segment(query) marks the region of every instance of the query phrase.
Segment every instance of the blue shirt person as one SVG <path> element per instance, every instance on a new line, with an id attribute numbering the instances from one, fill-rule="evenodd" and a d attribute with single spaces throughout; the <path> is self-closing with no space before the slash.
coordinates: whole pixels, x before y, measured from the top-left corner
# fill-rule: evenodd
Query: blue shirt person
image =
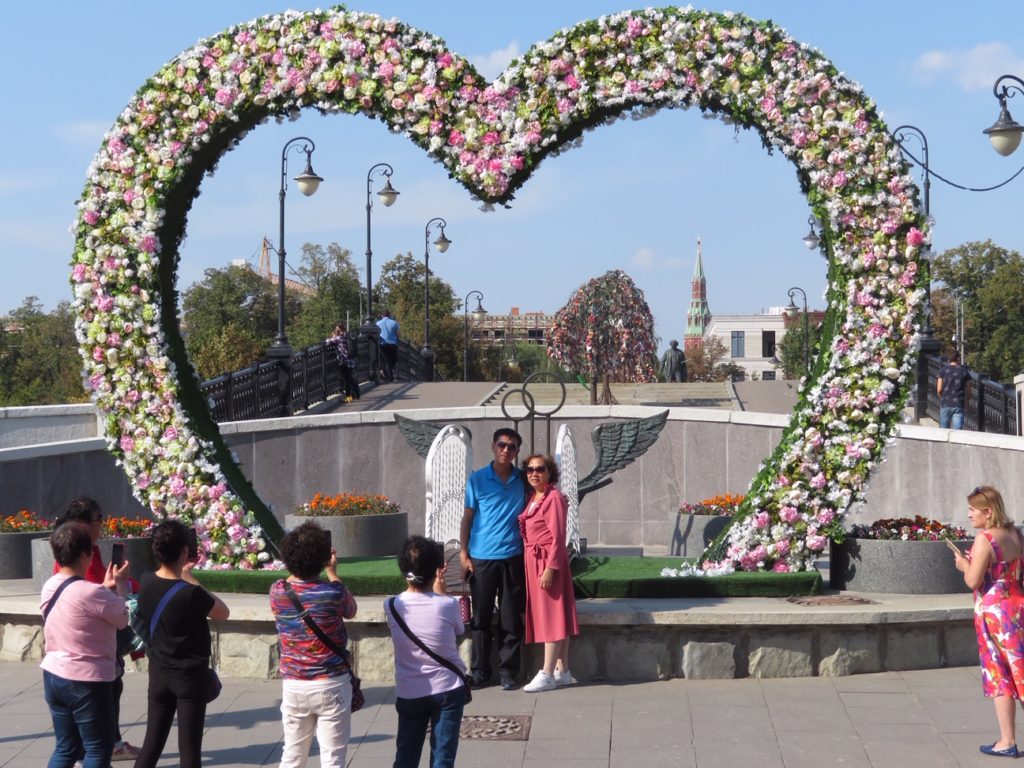
<path id="1" fill-rule="evenodd" d="M 381 319 L 376 322 L 380 332 L 379 344 L 382 358 L 384 379 L 388 382 L 395 382 L 396 375 L 398 355 L 399 323 L 392 318 L 389 310 L 383 310 Z"/>
<path id="2" fill-rule="evenodd" d="M 471 675 L 474 687 L 486 686 L 491 680 L 491 648 L 494 605 L 498 601 L 499 680 L 504 691 L 518 687 L 525 602 L 523 547 L 517 519 L 525 504 L 525 487 L 521 471 L 514 465 L 523 439 L 515 430 L 504 428 L 494 432 L 492 446 L 493 461 L 472 474 L 467 482 L 464 515 L 460 530 L 460 558 L 464 573 L 469 581 L 472 603 L 471 637 L 472 641 Z"/>

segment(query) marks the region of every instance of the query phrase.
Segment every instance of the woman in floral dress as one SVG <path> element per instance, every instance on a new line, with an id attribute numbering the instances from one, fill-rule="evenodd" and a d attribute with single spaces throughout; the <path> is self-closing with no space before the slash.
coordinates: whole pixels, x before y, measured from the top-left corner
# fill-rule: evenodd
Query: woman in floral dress
<path id="1" fill-rule="evenodd" d="M 978 532 L 968 556 L 957 553 L 955 559 L 957 569 L 964 573 L 965 583 L 974 590 L 975 626 L 978 639 L 984 695 L 994 701 L 1001 738 L 990 745 L 981 745 L 980 750 L 986 754 L 1016 758 L 1018 754 L 1015 737 L 1015 702 L 1024 699 L 1024 588 L 1022 584 L 1024 543 L 1013 523 L 1007 518 L 1002 498 L 997 490 L 989 486 L 977 487 L 967 498 L 971 523 Z"/>

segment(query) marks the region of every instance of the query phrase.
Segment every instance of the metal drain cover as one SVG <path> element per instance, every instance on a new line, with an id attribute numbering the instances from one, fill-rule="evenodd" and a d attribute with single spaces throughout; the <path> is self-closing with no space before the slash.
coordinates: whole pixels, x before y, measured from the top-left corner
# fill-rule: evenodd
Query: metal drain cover
<path id="1" fill-rule="evenodd" d="M 877 604 L 877 601 L 852 595 L 814 595 L 810 596 L 796 596 L 787 598 L 788 602 L 798 605 L 809 606 L 832 606 L 855 605 L 864 605 Z"/>
<path id="2" fill-rule="evenodd" d="M 507 741 L 524 741 L 528 740 L 531 722 L 531 715 L 512 715 L 498 716 L 476 715 L 464 715 L 462 721 L 460 729 L 460 739 Z"/>

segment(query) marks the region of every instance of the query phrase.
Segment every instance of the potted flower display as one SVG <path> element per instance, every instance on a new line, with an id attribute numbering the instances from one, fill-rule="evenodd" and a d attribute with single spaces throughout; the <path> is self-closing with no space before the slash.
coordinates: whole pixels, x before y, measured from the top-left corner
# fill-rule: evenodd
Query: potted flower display
<path id="1" fill-rule="evenodd" d="M 962 574 L 954 568 L 954 559 L 945 541 L 952 541 L 964 551 L 972 544 L 967 532 L 963 527 L 943 523 L 920 516 L 909 518 L 880 519 L 869 525 L 853 525 L 840 542 L 832 542 L 830 566 L 830 585 L 837 589 L 885 593 L 925 594 L 968 592 Z"/>
<path id="2" fill-rule="evenodd" d="M 44 539 L 49 536 L 51 521 L 37 516 L 25 508 L 14 514 L 0 518 L 0 579 L 23 579 L 32 577 L 32 557 L 31 542 L 36 539 Z"/>
<path id="3" fill-rule="evenodd" d="M 157 564 L 152 553 L 150 532 L 154 524 L 154 520 L 143 518 L 130 518 L 113 516 L 104 519 L 100 532 L 100 537 L 96 544 L 99 548 L 102 560 L 106 565 L 111 559 L 114 542 L 124 544 L 125 558 L 129 563 L 131 575 L 138 580 L 144 572 L 156 570 Z M 53 556 L 48 541 L 32 541 L 29 574 L 40 588 L 52 573 L 53 563 Z"/>
<path id="4" fill-rule="evenodd" d="M 696 557 L 700 555 L 711 541 L 724 529 L 744 498 L 742 495 L 725 493 L 693 503 L 684 502 L 680 505 L 669 549 L 670 556 Z"/>
<path id="5" fill-rule="evenodd" d="M 331 532 L 332 543 L 339 557 L 364 557 L 396 555 L 408 535 L 408 524 L 407 513 L 401 510 L 398 504 L 389 500 L 386 496 L 345 493 L 329 496 L 318 493 L 309 501 L 297 507 L 292 514 L 286 515 L 285 524 L 289 530 L 311 519 Z"/>

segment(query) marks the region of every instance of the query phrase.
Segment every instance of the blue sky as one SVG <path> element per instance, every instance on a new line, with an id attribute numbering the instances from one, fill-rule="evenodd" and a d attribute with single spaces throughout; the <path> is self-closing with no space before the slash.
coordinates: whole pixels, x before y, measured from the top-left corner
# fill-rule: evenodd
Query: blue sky
<path id="1" fill-rule="evenodd" d="M 757 136 L 702 117 L 698 111 L 671 110 L 642 121 L 625 120 L 587 134 L 582 145 L 544 162 L 508 209 L 486 213 L 421 150 L 365 117 L 304 115 L 298 121 L 262 125 L 222 159 L 193 208 L 179 266 L 179 289 L 237 258 L 256 260 L 263 235 L 276 242 L 281 147 L 293 136 L 308 135 L 318 143 L 313 166 L 326 180 L 315 197 L 303 198 L 292 185 L 287 200 L 287 251 L 295 264 L 303 242 L 339 242 L 364 268 L 366 171 L 377 161 L 391 162 L 401 196 L 393 208 L 374 207 L 374 268 L 401 251 L 423 258 L 423 226 L 435 215 L 448 220 L 449 252 L 431 254 L 431 268 L 463 295 L 479 289 L 490 312 L 557 310 L 579 284 L 614 267 L 626 270 L 646 294 L 663 344 L 683 334 L 697 236 L 701 236 L 712 313 L 751 313 L 786 303 L 790 285 L 805 288 L 812 306 L 823 307 L 824 261 L 801 244 L 809 212 L 788 161 L 765 153 Z M 70 295 L 67 278 L 74 204 L 103 134 L 140 84 L 162 64 L 201 38 L 258 15 L 313 5 L 231 1 L 21 3 L 5 7 L 7 31 L 0 58 L 6 76 L 4 117 L 0 122 L 0 251 L 3 255 L 0 313 L 12 309 L 27 295 L 37 295 L 48 309 Z M 929 138 L 932 170 L 968 186 L 986 186 L 1005 179 L 1024 164 L 1024 148 L 1009 158 L 997 156 L 981 133 L 998 115 L 991 87 L 996 76 L 1008 72 L 1024 77 L 1024 3 L 1003 3 L 996 14 L 977 3 L 776 2 L 733 0 L 703 7 L 772 19 L 799 40 L 817 47 L 876 101 L 890 126 L 917 124 Z M 392 16 L 438 35 L 492 78 L 515 55 L 567 25 L 629 7 L 621 0 L 495 3 L 353 0 L 347 7 Z M 1024 252 L 1024 176 L 999 191 L 967 194 L 934 180 L 932 194 L 936 250 L 986 238 Z M 1017 121 L 1024 122 L 1024 96 L 1009 102 Z"/>

